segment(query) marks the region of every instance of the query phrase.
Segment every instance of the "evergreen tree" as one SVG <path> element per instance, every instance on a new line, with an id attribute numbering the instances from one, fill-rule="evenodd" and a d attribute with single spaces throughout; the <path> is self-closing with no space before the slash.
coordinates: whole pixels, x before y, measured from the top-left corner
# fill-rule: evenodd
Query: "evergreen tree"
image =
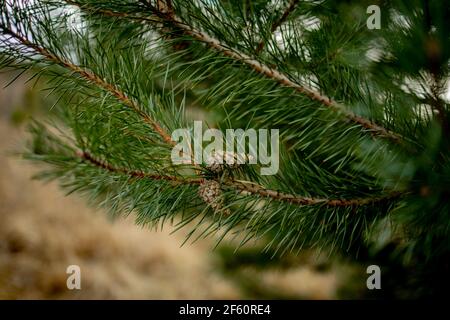
<path id="1" fill-rule="evenodd" d="M 307 247 L 319 248 L 358 259 L 398 265 L 406 272 L 403 288 L 418 287 L 413 296 L 428 296 L 446 292 L 449 277 L 450 225 L 449 102 L 445 95 L 448 78 L 450 51 L 450 7 L 446 1 L 434 0 L 351 1 L 184 0 L 2 0 L 0 19 L 0 67 L 31 75 L 30 82 L 45 78 L 51 96 L 57 97 L 51 119 L 31 125 L 32 138 L 24 157 L 48 164 L 38 178 L 57 179 L 68 192 L 80 192 L 115 215 L 135 213 L 137 223 L 159 226 L 169 221 L 179 228 L 194 224 L 189 240 L 214 235 L 219 242 L 228 234 L 235 235 L 241 245 L 256 239 L 266 241 L 266 249 L 278 256 Z M 261 175 L 257 164 L 212 167 L 206 163 L 175 165 L 170 158 L 174 143 L 170 135 L 179 128 L 191 128 L 197 116 L 192 110 L 204 110 L 208 125 L 221 129 L 280 129 L 280 168 L 276 175 Z M 367 8 L 375 3 L 381 9 L 381 28 L 369 29 Z"/>

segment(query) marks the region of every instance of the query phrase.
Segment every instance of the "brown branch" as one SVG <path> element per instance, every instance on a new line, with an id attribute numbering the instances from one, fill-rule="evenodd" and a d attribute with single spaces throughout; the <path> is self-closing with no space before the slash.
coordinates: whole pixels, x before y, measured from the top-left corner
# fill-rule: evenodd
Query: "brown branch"
<path id="1" fill-rule="evenodd" d="M 269 198 L 278 201 L 290 203 L 303 206 L 316 205 L 324 205 L 330 207 L 351 207 L 368 205 L 397 198 L 402 194 L 395 192 L 384 196 L 368 198 L 352 199 L 335 199 L 317 198 L 303 197 L 281 192 L 275 190 L 267 189 L 249 182 L 244 182 L 233 180 L 222 182 L 223 185 L 239 191 L 245 194 L 256 195 L 265 198 Z M 184 179 L 180 177 L 147 173 L 140 171 L 131 170 L 124 168 L 115 167 L 106 162 L 97 159 L 87 152 L 78 152 L 76 156 L 96 166 L 108 171 L 116 173 L 123 174 L 140 179 L 163 180 L 175 182 L 179 184 L 201 185 L 206 179 L 202 178 Z"/>
<path id="2" fill-rule="evenodd" d="M 270 32 L 273 33 L 287 20 L 288 16 L 292 13 L 299 2 L 299 0 L 291 0 L 291 1 L 289 5 L 285 10 L 282 16 L 272 24 Z M 257 54 L 263 49 L 265 44 L 264 40 L 261 40 L 257 47 L 256 52 Z"/>
<path id="3" fill-rule="evenodd" d="M 250 184 L 234 181 L 225 182 L 225 184 L 241 191 L 280 201 L 301 205 L 319 205 L 321 204 L 330 207 L 345 207 L 362 206 L 393 199 L 400 197 L 402 194 L 398 192 L 391 193 L 384 196 L 354 199 L 335 199 L 317 198 L 301 197 L 290 194 L 264 188 L 254 184 Z"/>
<path id="4" fill-rule="evenodd" d="M 146 122 L 152 127 L 155 132 L 159 134 L 164 141 L 170 145 L 174 144 L 169 134 L 154 120 L 150 116 L 140 109 L 138 105 L 132 100 L 116 86 L 107 82 L 91 71 L 83 69 L 69 61 L 55 55 L 44 48 L 30 41 L 26 38 L 6 27 L 0 24 L 0 27 L 4 33 L 12 37 L 18 41 L 23 45 L 33 50 L 44 57 L 49 61 L 61 66 L 80 76 L 89 82 L 94 84 L 108 92 L 134 111 Z"/>
<path id="5" fill-rule="evenodd" d="M 174 176 L 163 175 L 148 173 L 142 171 L 136 170 L 130 170 L 126 168 L 119 167 L 115 167 L 105 161 L 100 160 L 91 155 L 89 152 L 83 151 L 79 151 L 76 155 L 83 160 L 88 162 L 107 171 L 115 173 L 124 174 L 134 178 L 142 179 L 161 180 L 171 181 L 176 182 L 182 184 L 200 184 L 204 179 L 199 178 L 195 179 L 189 179 L 189 180 Z"/>

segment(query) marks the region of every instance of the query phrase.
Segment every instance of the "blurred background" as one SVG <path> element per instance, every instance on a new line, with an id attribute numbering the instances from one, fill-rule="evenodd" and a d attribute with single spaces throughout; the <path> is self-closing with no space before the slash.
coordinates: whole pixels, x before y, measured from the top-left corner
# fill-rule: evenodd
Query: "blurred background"
<path id="1" fill-rule="evenodd" d="M 298 256 L 285 256 L 281 259 L 272 259 L 272 253 L 261 253 L 261 247 L 251 246 L 235 251 L 235 245 L 226 241 L 214 250 L 216 240 L 212 238 L 182 245 L 190 227 L 172 234 L 173 229 L 168 225 L 161 231 L 134 225 L 133 217 L 112 219 L 103 211 L 88 207 L 85 201 L 76 195 L 66 196 L 56 183 L 45 183 L 31 179 L 40 168 L 21 159 L 19 154 L 27 137 L 27 123 L 33 118 L 43 118 L 50 111 L 51 99 L 46 99 L 39 85 L 25 84 L 26 76 L 4 88 L 15 75 L 11 73 L 1 73 L 0 79 L 0 299 L 239 299 L 253 298 L 331 299 L 363 297 L 367 291 L 365 267 L 352 265 L 339 258 L 329 258 L 316 252 L 304 251 Z M 78 265 L 81 270 L 81 290 L 69 290 L 66 285 L 68 275 L 65 271 L 69 265 Z"/>

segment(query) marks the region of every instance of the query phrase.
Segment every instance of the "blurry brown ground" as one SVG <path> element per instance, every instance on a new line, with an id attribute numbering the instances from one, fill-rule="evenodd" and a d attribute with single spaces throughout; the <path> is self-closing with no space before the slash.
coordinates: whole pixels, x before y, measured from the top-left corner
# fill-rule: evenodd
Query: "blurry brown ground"
<path id="1" fill-rule="evenodd" d="M 26 136 L 24 126 L 12 125 L 23 112 L 28 113 L 30 89 L 17 82 L 12 86 L 0 91 L 0 299 L 117 299 L 211 299 L 258 298 L 258 295 L 249 295 L 236 280 L 220 271 L 218 256 L 212 251 L 214 238 L 181 247 L 185 235 L 181 232 L 170 235 L 171 227 L 166 226 L 164 231 L 154 231 L 134 225 L 132 217 L 111 221 L 104 212 L 88 208 L 83 200 L 74 195 L 66 197 L 56 183 L 47 184 L 29 179 L 39 168 L 7 153 L 19 150 Z M 286 296 L 319 299 L 335 298 L 339 283 L 336 268 L 318 272 L 312 263 L 299 263 L 293 267 L 283 270 L 272 268 L 263 271 L 245 270 L 239 274 L 244 283 L 247 276 L 257 277 L 259 285 L 282 293 Z M 66 268 L 70 265 L 80 265 L 82 290 L 68 290 L 66 286 Z M 4 85 L 6 79 L 0 77 L 0 84 Z"/>

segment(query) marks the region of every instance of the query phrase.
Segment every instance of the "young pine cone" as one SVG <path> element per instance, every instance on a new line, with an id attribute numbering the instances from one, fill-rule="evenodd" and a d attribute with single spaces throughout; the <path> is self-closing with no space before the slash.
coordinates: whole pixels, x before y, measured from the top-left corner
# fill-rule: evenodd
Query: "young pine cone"
<path id="1" fill-rule="evenodd" d="M 222 210 L 224 201 L 223 194 L 220 185 L 217 181 L 211 180 L 206 180 L 200 184 L 198 192 L 201 199 L 206 203 L 211 206 L 214 211 L 218 211 Z M 229 210 L 227 209 L 223 211 L 225 214 L 229 214 Z"/>
<path id="2" fill-rule="evenodd" d="M 223 171 L 226 167 L 230 169 L 234 169 L 238 167 L 241 163 L 245 161 L 245 155 L 235 154 L 237 153 L 229 152 L 217 151 L 210 156 L 206 160 L 206 168 L 212 172 L 219 173 Z"/>

